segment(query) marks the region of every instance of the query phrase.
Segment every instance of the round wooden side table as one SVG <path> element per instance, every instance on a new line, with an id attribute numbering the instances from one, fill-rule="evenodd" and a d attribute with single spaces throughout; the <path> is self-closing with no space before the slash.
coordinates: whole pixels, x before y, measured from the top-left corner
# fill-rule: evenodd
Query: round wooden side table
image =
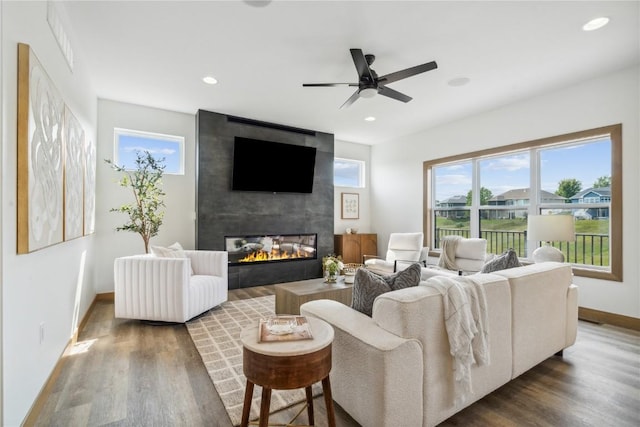
<path id="1" fill-rule="evenodd" d="M 259 423 L 260 427 L 268 426 L 271 393 L 273 389 L 283 390 L 305 388 L 309 424 L 314 426 L 312 385 L 321 380 L 329 427 L 335 427 L 335 415 L 329 377 L 331 366 L 331 346 L 334 335 L 333 328 L 323 320 L 307 317 L 311 329 L 312 339 L 292 341 L 266 342 L 259 342 L 258 325 L 245 328 L 241 333 L 241 340 L 243 344 L 243 371 L 247 380 L 243 408 L 241 427 L 248 426 L 252 397 L 255 384 L 260 385 L 262 389 Z"/>

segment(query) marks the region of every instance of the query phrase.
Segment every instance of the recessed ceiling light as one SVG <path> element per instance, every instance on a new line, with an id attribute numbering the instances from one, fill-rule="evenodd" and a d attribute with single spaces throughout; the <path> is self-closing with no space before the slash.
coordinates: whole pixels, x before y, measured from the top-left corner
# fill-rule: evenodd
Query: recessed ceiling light
<path id="1" fill-rule="evenodd" d="M 458 87 L 463 86 L 469 83 L 470 79 L 466 77 L 458 77 L 460 78 L 455 78 L 448 81 L 448 85 L 454 87 Z"/>
<path id="2" fill-rule="evenodd" d="M 603 27 L 608 24 L 609 20 L 609 18 L 605 17 L 600 17 L 593 19 L 586 23 L 582 27 L 584 31 L 591 31 L 599 29 Z"/>
<path id="3" fill-rule="evenodd" d="M 214 85 L 218 83 L 217 79 L 212 76 L 205 76 L 202 80 L 206 83 L 212 85 Z"/>
<path id="4" fill-rule="evenodd" d="M 271 0 L 244 0 L 244 4 L 245 3 L 250 6 L 257 7 L 263 7 L 268 6 L 271 2 Z"/>
<path id="5" fill-rule="evenodd" d="M 368 116 L 367 118 L 366 116 L 364 120 L 370 122 L 372 122 L 376 120 L 376 118 L 372 116 Z"/>

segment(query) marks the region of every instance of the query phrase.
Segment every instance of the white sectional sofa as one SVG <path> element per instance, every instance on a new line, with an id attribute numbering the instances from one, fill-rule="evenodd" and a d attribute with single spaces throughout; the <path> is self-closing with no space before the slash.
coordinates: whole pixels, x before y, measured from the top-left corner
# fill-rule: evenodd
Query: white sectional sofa
<path id="1" fill-rule="evenodd" d="M 325 320 L 333 326 L 335 333 L 331 377 L 333 398 L 360 424 L 367 427 L 386 426 L 434 426 L 546 359 L 575 343 L 577 328 L 577 287 L 572 284 L 571 266 L 560 263 L 543 263 L 519 267 L 488 274 L 477 274 L 473 277 L 483 285 L 487 303 L 490 364 L 471 367 L 472 393 L 455 405 L 453 365 L 443 314 L 443 296 L 425 280 L 417 286 L 389 292 L 376 297 L 371 318 L 343 304 L 328 300 L 312 301 L 301 305 L 301 314 Z"/>

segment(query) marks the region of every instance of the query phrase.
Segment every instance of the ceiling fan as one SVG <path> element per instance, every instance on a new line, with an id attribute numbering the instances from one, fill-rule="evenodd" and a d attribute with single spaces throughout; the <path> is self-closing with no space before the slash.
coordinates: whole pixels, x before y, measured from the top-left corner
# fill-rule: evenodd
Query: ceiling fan
<path id="1" fill-rule="evenodd" d="M 430 62 L 388 74 L 379 77 L 375 71 L 369 67 L 375 60 L 375 56 L 371 54 L 364 55 L 361 49 L 350 49 L 353 60 L 358 73 L 359 80 L 358 83 L 309 83 L 303 84 L 303 87 L 329 87 L 346 86 L 359 87 L 347 100 L 340 108 L 346 108 L 352 104 L 359 98 L 370 98 L 378 94 L 404 102 L 409 102 L 412 98 L 386 86 L 387 84 L 425 72 L 436 69 L 437 65 L 435 61 Z"/>

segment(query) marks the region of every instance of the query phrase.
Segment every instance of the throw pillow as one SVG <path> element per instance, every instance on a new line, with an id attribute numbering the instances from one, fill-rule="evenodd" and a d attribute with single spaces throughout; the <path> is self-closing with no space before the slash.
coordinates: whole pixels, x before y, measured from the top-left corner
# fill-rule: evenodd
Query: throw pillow
<path id="1" fill-rule="evenodd" d="M 152 254 L 157 257 L 170 258 L 188 258 L 182 246 L 177 242 L 167 247 L 155 246 L 151 245 L 150 249 Z M 191 266 L 191 275 L 195 274 Z"/>
<path id="2" fill-rule="evenodd" d="M 356 272 L 354 280 L 352 302 L 351 307 L 356 310 L 370 317 L 372 316 L 372 311 L 373 303 L 376 297 L 384 293 L 392 290 L 390 286 L 383 277 L 364 268 L 359 268 Z"/>
<path id="3" fill-rule="evenodd" d="M 383 276 L 383 277 L 391 288 L 391 290 L 396 290 L 418 285 L 421 279 L 421 269 L 420 264 L 414 263 L 405 269 L 391 275 Z"/>
<path id="4" fill-rule="evenodd" d="M 514 249 L 509 249 L 501 255 L 494 258 L 483 266 L 481 273 L 488 273 L 492 272 L 521 266 L 517 254 Z"/>
<path id="5" fill-rule="evenodd" d="M 421 278 L 421 269 L 420 264 L 415 263 L 401 271 L 390 275 L 382 276 L 372 272 L 364 268 L 359 268 L 356 272 L 354 280 L 352 303 L 351 307 L 371 317 L 373 304 L 376 297 L 387 292 L 404 288 L 418 285 Z"/>

